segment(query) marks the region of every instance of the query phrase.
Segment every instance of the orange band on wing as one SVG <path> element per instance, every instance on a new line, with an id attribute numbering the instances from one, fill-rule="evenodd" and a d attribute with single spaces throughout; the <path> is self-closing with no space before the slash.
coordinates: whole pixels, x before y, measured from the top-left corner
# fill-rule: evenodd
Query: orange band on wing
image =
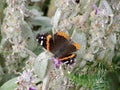
<path id="1" fill-rule="evenodd" d="M 69 39 L 69 36 L 65 33 L 61 31 L 59 31 L 58 33 L 57 31 L 57 35 L 62 36 L 67 39 Z"/>
<path id="2" fill-rule="evenodd" d="M 64 60 L 75 57 L 77 55 L 75 54 L 71 54 L 70 56 L 62 58 L 60 58 L 61 61 Z"/>
<path id="3" fill-rule="evenodd" d="M 78 51 L 80 49 L 80 45 L 77 43 L 72 43 L 76 48 Z"/>
<path id="4" fill-rule="evenodd" d="M 49 42 L 52 36 L 50 35 L 48 35 L 47 38 L 46 44 L 46 48 L 49 52 L 50 50 L 50 46 Z"/>

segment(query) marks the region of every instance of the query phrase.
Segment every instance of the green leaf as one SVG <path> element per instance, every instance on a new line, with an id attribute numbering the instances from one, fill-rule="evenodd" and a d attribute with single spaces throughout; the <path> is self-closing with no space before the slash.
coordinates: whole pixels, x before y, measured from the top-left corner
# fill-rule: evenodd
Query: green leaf
<path id="1" fill-rule="evenodd" d="M 51 26 L 51 19 L 47 17 L 41 16 L 33 18 L 32 19 L 31 23 L 34 25 L 49 26 Z"/>
<path id="2" fill-rule="evenodd" d="M 35 50 L 33 49 L 35 48 L 37 44 L 36 44 L 34 39 L 34 35 L 28 23 L 27 22 L 23 22 L 21 25 L 22 33 L 23 34 L 21 34 L 25 41 L 27 45 L 27 48 L 31 50 Z"/>
<path id="3" fill-rule="evenodd" d="M 46 74 L 48 67 L 47 69 L 48 65 L 48 62 L 50 61 L 48 61 L 51 55 L 48 55 L 48 52 L 44 52 L 40 54 L 36 59 L 33 67 L 34 69 L 35 74 L 39 77 L 41 81 L 43 80 Z"/>
<path id="4" fill-rule="evenodd" d="M 16 84 L 17 80 L 17 77 L 16 77 L 12 79 L 3 84 L 0 88 L 0 90 L 15 90 L 13 89 L 17 88 L 17 82 Z"/>

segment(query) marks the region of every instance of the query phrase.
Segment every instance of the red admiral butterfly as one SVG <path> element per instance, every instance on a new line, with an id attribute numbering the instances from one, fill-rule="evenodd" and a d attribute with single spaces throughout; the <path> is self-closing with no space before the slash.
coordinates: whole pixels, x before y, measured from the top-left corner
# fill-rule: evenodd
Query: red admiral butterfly
<path id="1" fill-rule="evenodd" d="M 76 53 L 73 53 L 78 50 L 79 50 L 80 46 L 79 44 L 72 41 L 68 35 L 61 31 L 58 32 L 52 36 L 52 35 L 47 33 L 45 34 L 38 34 L 36 37 L 37 40 L 39 44 L 52 53 L 53 53 L 55 58 L 57 58 L 62 62 L 66 64 L 73 64 L 74 62 L 75 56 L 76 58 Z"/>

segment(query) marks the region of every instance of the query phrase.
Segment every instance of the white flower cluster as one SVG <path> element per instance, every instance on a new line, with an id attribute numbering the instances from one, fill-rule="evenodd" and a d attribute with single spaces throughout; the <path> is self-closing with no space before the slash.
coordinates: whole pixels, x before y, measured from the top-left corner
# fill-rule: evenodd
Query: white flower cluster
<path id="1" fill-rule="evenodd" d="M 26 43 L 25 43 L 21 34 L 22 30 L 21 27 L 21 23 L 22 23 L 24 19 L 25 9 L 25 1 L 27 0 L 19 0 L 21 1 L 15 0 L 6 0 L 6 1 L 8 5 L 6 9 L 4 11 L 5 14 L 2 26 L 1 25 L 1 30 L 2 38 L 0 46 L 0 52 L 7 52 L 7 54 L 4 54 L 5 60 L 6 60 L 6 64 L 8 71 L 12 73 L 14 71 L 10 71 L 12 70 L 16 71 L 17 69 L 18 68 L 14 68 L 12 64 L 15 64 L 17 67 L 18 62 L 19 64 L 20 57 L 17 56 L 19 51 L 21 57 L 26 57 L 27 55 L 25 51 L 23 49 L 26 45 Z M 16 60 L 17 58 L 17 62 Z"/>
<path id="2" fill-rule="evenodd" d="M 20 77 L 19 77 L 17 82 L 18 84 L 18 88 L 17 86 L 16 90 L 37 90 L 35 84 L 35 76 L 33 75 L 33 71 L 29 69 L 25 70 L 24 70 Z"/>

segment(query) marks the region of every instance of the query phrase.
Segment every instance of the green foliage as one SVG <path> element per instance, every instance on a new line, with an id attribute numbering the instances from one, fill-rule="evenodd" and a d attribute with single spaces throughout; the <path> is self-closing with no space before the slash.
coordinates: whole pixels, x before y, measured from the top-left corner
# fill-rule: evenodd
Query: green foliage
<path id="1" fill-rule="evenodd" d="M 96 67 L 91 67 L 92 64 L 89 63 L 89 68 L 87 72 L 87 73 L 82 74 L 80 73 L 72 73 L 68 75 L 68 76 L 73 83 L 75 84 L 76 88 L 84 87 L 85 89 L 86 90 L 119 90 L 120 88 L 120 79 L 119 81 L 120 75 L 119 77 L 120 73 L 120 71 L 118 68 L 117 70 L 113 68 L 109 68 L 108 70 L 108 66 L 107 68 L 104 63 L 100 63 L 95 66 Z M 77 70 L 78 72 L 82 70 L 80 68 L 79 71 Z"/>
<path id="2" fill-rule="evenodd" d="M 14 90 L 17 86 L 17 78 L 17 77 L 10 80 L 3 84 L 0 88 L 0 90 Z"/>
<path id="3" fill-rule="evenodd" d="M 48 53 L 44 52 L 40 54 L 35 60 L 34 66 L 33 67 L 35 71 L 34 71 L 37 76 L 38 76 L 41 81 L 44 79 L 46 72 L 48 68 L 49 67 L 47 67 L 49 63 L 49 59 L 50 57 L 46 55 Z"/>
<path id="4" fill-rule="evenodd" d="M 98 78 L 98 74 L 92 74 L 94 75 L 88 74 L 81 75 L 79 74 L 72 74 L 71 73 L 70 78 L 77 88 L 83 87 L 90 90 L 106 90 L 107 87 L 106 87 L 108 83 L 105 81 L 103 81 L 103 78 L 99 77 Z"/>
<path id="5" fill-rule="evenodd" d="M 117 70 L 113 71 L 107 72 L 105 78 L 106 76 L 106 79 L 108 82 L 110 89 L 108 90 L 120 90 L 120 78 L 119 80 L 120 76 L 120 70 Z"/>

